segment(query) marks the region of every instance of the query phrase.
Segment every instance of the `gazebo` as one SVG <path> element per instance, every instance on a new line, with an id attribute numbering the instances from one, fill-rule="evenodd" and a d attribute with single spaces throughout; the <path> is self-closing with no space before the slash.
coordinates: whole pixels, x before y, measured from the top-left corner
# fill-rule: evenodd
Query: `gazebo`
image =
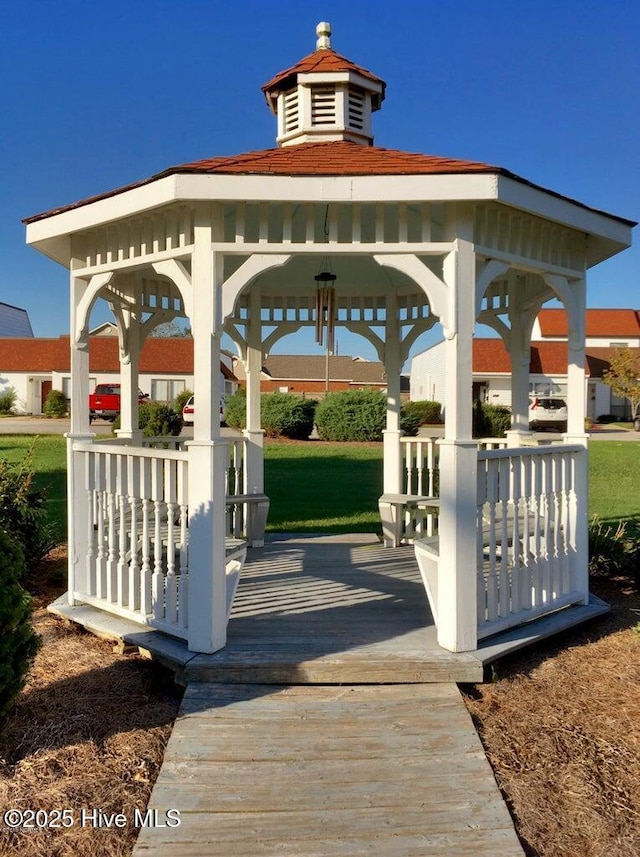
<path id="1" fill-rule="evenodd" d="M 587 437 L 585 433 L 584 323 L 587 269 L 630 246 L 633 223 L 539 187 L 498 166 L 375 147 L 371 119 L 385 99 L 385 82 L 332 49 L 329 24 L 319 24 L 316 50 L 263 86 L 267 105 L 277 119 L 277 147 L 179 165 L 134 184 L 26 219 L 28 243 L 70 270 L 71 340 L 71 430 L 68 436 L 68 603 L 85 603 L 186 640 L 190 651 L 212 653 L 225 646 L 228 615 L 247 546 L 262 544 L 266 512 L 259 379 L 263 355 L 284 335 L 312 326 L 325 346 L 338 326 L 365 337 L 375 348 L 388 376 L 383 493 L 400 526 L 418 510 L 438 514 L 437 530 L 398 531 L 391 541 L 416 537 L 416 553 L 437 624 L 439 645 L 454 652 L 475 651 L 480 639 L 588 599 L 587 548 Z M 141 345 L 155 325 L 186 315 L 193 333 L 196 410 L 193 441 L 173 449 L 143 438 L 137 420 L 138 363 Z M 559 298 L 569 316 L 568 429 L 561 443 L 537 448 L 528 443 L 528 368 L 531 328 L 542 305 Z M 400 372 L 418 335 L 439 323 L 446 342 L 445 436 L 437 445 L 403 440 L 400 428 Z M 477 321 L 492 326 L 505 341 L 512 361 L 512 427 L 502 448 L 472 439 L 472 339 Z M 116 442 L 97 441 L 89 428 L 88 328 L 91 309 L 98 297 L 108 301 L 118 327 L 122 390 L 121 428 Z M 220 437 L 220 342 L 224 331 L 234 339 L 247 371 L 247 427 L 240 442 Z"/>

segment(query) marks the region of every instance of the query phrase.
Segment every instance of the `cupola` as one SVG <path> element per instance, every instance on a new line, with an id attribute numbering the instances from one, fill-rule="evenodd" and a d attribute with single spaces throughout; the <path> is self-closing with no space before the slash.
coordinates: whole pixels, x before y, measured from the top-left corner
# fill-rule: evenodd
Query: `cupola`
<path id="1" fill-rule="evenodd" d="M 322 21 L 316 28 L 317 39 L 316 50 L 292 67 L 278 74 L 262 87 L 268 104 L 278 121 L 277 144 L 283 146 L 310 142 L 347 141 L 372 146 L 371 113 L 380 108 L 385 92 L 385 83 L 375 75 L 335 52 L 331 46 L 331 25 Z"/>

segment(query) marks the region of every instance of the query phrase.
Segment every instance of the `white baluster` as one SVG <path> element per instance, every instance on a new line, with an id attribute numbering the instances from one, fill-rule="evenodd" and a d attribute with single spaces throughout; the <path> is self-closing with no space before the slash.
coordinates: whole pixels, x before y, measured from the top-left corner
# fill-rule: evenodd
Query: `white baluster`
<path id="1" fill-rule="evenodd" d="M 151 493 L 151 460 L 146 458 L 140 460 L 140 492 L 142 500 L 142 555 L 141 578 L 141 611 L 144 616 L 151 614 L 153 610 L 152 585 L 152 575 L 150 563 L 150 521 L 151 503 L 150 499 Z"/>
<path id="2" fill-rule="evenodd" d="M 175 548 L 174 517 L 177 507 L 176 461 L 171 460 L 164 460 L 164 493 L 167 511 L 167 569 L 165 590 L 166 594 L 166 606 L 165 611 L 166 619 L 173 624 L 177 623 L 177 581 L 175 571 Z"/>
<path id="3" fill-rule="evenodd" d="M 132 610 L 139 611 L 141 602 L 140 585 L 140 567 L 138 561 L 139 552 L 138 537 L 138 511 L 140 507 L 138 502 L 140 463 L 140 459 L 136 455 L 131 455 L 128 460 L 127 475 L 127 488 L 130 516 L 130 556 L 128 574 L 129 605 Z"/>
<path id="4" fill-rule="evenodd" d="M 152 610 L 154 618 L 164 618 L 164 577 L 162 565 L 162 519 L 164 507 L 162 493 L 162 461 L 158 459 L 152 459 L 151 482 L 154 526 L 153 533 L 153 556 L 154 562 L 152 578 Z"/>

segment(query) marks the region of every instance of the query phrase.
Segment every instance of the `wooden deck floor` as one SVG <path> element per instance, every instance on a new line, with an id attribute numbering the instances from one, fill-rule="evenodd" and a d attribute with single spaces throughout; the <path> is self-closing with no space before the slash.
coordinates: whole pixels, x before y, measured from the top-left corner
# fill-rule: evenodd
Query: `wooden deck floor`
<path id="1" fill-rule="evenodd" d="M 279 537 L 258 551 L 250 551 L 236 596 L 228 628 L 228 640 L 225 649 L 213 655 L 196 655 L 185 667 L 186 680 L 294 684 L 403 683 L 441 681 L 475 682 L 483 679 L 482 663 L 472 654 L 453 654 L 437 646 L 436 631 L 411 547 L 384 549 L 375 536 L 352 534 L 347 536 Z"/>
<path id="2" fill-rule="evenodd" d="M 364 854 L 379 857 L 465 857 L 522 857 L 523 852 L 476 733 L 455 683 L 397 684 L 382 686 L 292 686 L 195 683 L 189 685 L 149 805 L 163 821 L 168 809 L 180 810 L 180 826 L 142 829 L 133 856 L 182 857 L 290 855 L 309 857 L 347 857 Z"/>
<path id="3" fill-rule="evenodd" d="M 168 809 L 180 811 L 180 826 L 142 828 L 133 856 L 243 857 L 348 857 L 352 855 L 462 857 L 521 857 L 522 852 L 509 815 L 455 681 L 480 681 L 483 664 L 474 656 L 448 653 L 437 646 L 435 630 L 411 547 L 386 550 L 370 536 L 286 537 L 270 542 L 263 550 L 251 552 L 234 602 L 226 649 L 214 655 L 195 655 L 184 667 L 187 690 L 149 806 L 163 820 Z"/>

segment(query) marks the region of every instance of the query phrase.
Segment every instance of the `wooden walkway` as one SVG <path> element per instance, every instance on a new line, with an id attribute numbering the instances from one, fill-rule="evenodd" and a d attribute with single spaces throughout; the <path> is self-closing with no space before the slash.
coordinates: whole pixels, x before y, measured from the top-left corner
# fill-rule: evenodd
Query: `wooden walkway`
<path id="1" fill-rule="evenodd" d="M 522 857 L 523 852 L 479 740 L 455 683 L 373 686 L 292 686 L 190 683 L 149 805 L 164 819 L 167 809 L 180 809 L 180 826 L 147 828 L 141 831 L 133 856 L 182 857 L 290 855 L 309 857 L 350 857 L 355 854 L 382 857 L 466 857 Z"/>
<path id="2" fill-rule="evenodd" d="M 210 857 L 277 855 L 284 857 L 345 857 L 352 855 L 462 857 L 522 857 L 523 851 L 455 681 L 480 681 L 482 662 L 470 655 L 456 655 L 440 650 L 411 548 L 386 550 L 369 537 L 288 537 L 249 554 L 232 613 L 227 647 L 216 655 L 191 657 L 182 668 L 187 689 L 149 805 L 163 822 L 168 809 L 180 810 L 180 826 L 142 828 L 133 856 Z"/>

